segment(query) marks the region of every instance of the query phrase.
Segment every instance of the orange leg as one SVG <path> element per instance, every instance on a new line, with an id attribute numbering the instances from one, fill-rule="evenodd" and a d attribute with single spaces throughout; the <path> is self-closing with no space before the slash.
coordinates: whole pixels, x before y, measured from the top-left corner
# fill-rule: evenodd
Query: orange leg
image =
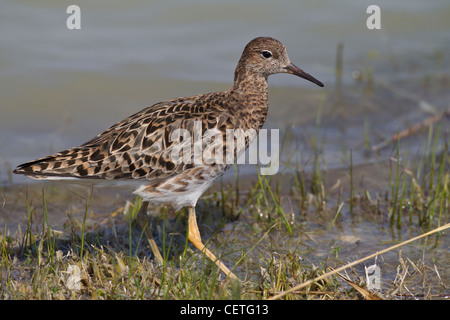
<path id="1" fill-rule="evenodd" d="M 201 238 L 196 219 L 195 207 L 188 207 L 189 214 L 188 223 L 189 227 L 188 232 L 188 238 L 191 243 L 198 249 L 202 252 L 222 270 L 225 274 L 227 276 L 233 279 L 238 279 L 221 261 L 217 259 L 215 255 L 203 245 Z"/>

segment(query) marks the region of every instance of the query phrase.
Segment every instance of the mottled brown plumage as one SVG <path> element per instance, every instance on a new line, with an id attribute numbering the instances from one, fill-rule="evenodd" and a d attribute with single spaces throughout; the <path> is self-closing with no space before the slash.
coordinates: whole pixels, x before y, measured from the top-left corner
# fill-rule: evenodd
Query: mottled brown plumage
<path id="1" fill-rule="evenodd" d="M 194 209 L 199 196 L 224 172 L 230 163 L 195 163 L 194 152 L 184 156 L 183 161 L 173 161 L 174 148 L 182 142 L 188 143 L 180 138 L 174 141 L 172 134 L 178 129 L 185 129 L 193 139 L 196 132 L 196 123 L 202 123 L 201 134 L 208 130 L 222 136 L 224 142 L 227 129 L 240 129 L 247 133 L 251 129 L 255 134 L 246 136 L 244 148 L 235 146 L 232 158 L 236 159 L 245 149 L 262 127 L 266 119 L 268 110 L 268 93 L 267 76 L 277 73 L 289 73 L 305 78 L 323 87 L 323 84 L 292 64 L 287 56 L 286 49 L 282 43 L 272 38 L 262 37 L 253 40 L 245 47 L 235 71 L 233 87 L 226 91 L 173 99 L 161 102 L 146 108 L 115 124 L 86 143 L 18 166 L 14 173 L 23 174 L 36 179 L 46 179 L 109 180 L 129 181 L 136 188 L 135 193 L 141 195 L 144 201 L 172 204 L 176 209 L 187 206 Z"/>

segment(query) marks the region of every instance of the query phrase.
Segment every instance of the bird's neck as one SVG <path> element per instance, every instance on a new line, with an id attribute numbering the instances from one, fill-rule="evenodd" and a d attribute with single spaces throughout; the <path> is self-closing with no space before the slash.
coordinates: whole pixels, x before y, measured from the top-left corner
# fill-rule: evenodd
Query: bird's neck
<path id="1" fill-rule="evenodd" d="M 267 101 L 268 97 L 268 88 L 267 77 L 250 71 L 243 66 L 240 62 L 235 70 L 234 79 L 234 83 L 231 91 L 242 95 Z"/>
<path id="2" fill-rule="evenodd" d="M 257 73 L 255 73 L 250 70 L 240 61 L 237 66 L 235 71 L 234 78 L 234 83 L 230 91 L 231 95 L 243 102 L 242 107 L 246 108 L 251 107 L 263 107 L 267 108 L 268 104 L 268 88 L 267 77 Z"/>
<path id="3" fill-rule="evenodd" d="M 229 106 L 233 109 L 233 113 L 238 114 L 243 123 L 245 123 L 248 128 L 252 128 L 258 131 L 261 129 L 266 119 L 268 111 L 268 87 L 267 78 L 265 77 L 250 73 L 240 72 L 235 72 L 235 80 L 233 86 L 228 92 L 229 98 L 232 102 Z"/>

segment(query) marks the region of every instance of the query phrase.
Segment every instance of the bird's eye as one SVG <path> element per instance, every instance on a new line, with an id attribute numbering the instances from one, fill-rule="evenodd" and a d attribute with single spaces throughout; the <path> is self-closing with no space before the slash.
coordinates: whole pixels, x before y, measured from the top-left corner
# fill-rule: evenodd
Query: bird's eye
<path id="1" fill-rule="evenodd" d="M 271 52 L 267 50 L 263 50 L 261 53 L 262 57 L 266 59 L 268 59 L 272 57 L 272 53 Z"/>

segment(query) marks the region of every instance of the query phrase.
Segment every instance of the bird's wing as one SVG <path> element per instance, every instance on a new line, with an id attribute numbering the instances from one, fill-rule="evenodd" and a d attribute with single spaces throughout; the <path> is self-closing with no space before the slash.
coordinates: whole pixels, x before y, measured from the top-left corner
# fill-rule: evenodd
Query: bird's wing
<path id="1" fill-rule="evenodd" d="M 196 165 L 193 160 L 194 153 L 183 152 L 183 147 L 192 142 L 181 135 L 185 133 L 190 134 L 193 140 L 195 127 L 201 120 L 202 130 L 201 135 L 207 129 L 224 127 L 230 120 L 223 106 L 216 107 L 207 102 L 202 103 L 203 100 L 208 101 L 207 94 L 188 98 L 181 98 L 165 101 L 146 108 L 139 112 L 115 124 L 89 141 L 77 147 L 71 148 L 18 166 L 14 172 L 39 179 L 44 179 L 48 177 L 92 178 L 96 179 L 162 179 L 175 175 Z M 174 155 L 179 155 L 177 161 L 172 160 Z"/>

